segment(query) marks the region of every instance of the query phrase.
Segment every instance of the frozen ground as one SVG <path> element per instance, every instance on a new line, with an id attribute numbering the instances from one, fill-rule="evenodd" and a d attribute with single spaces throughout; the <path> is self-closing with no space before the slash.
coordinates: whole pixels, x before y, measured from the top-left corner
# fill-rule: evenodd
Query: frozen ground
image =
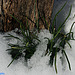
<path id="1" fill-rule="evenodd" d="M 37 47 L 37 50 L 31 59 L 31 60 L 28 61 L 28 66 L 26 66 L 25 61 L 24 63 L 23 59 L 19 59 L 18 61 L 14 61 L 10 67 L 8 69 L 7 66 L 11 61 L 12 60 L 10 56 L 7 52 L 6 49 L 9 48 L 7 44 L 8 42 L 17 43 L 18 41 L 14 39 L 10 39 L 6 40 L 3 36 L 8 34 L 7 33 L 5 34 L 0 34 L 0 73 L 5 73 L 5 75 L 75 75 L 75 41 L 70 41 L 70 43 L 72 46 L 71 50 L 67 44 L 66 43 L 65 49 L 71 64 L 72 69 L 73 70 L 69 71 L 67 62 L 65 61 L 64 60 L 64 64 L 62 67 L 61 62 L 59 57 L 61 56 L 60 52 L 57 57 L 57 62 L 58 74 L 56 74 L 54 67 L 50 67 L 48 64 L 49 58 L 49 56 L 45 56 L 41 57 L 44 52 L 45 52 L 46 48 L 46 46 L 47 40 L 43 39 L 45 36 L 51 38 L 52 38 L 52 35 L 48 33 L 50 32 L 46 31 L 48 30 L 44 30 L 40 32 L 39 37 L 39 38 L 41 41 L 40 45 Z M 75 14 L 74 10 L 75 6 L 75 1 L 73 0 L 69 1 L 71 0 L 68 0 L 71 5 L 72 2 L 73 6 L 73 7 L 71 15 L 67 22 L 66 21 L 65 31 L 68 32 L 72 24 L 75 20 L 75 18 L 73 18 L 74 14 Z M 61 2 L 60 6 L 66 1 L 64 0 L 60 1 L 58 0 L 59 4 Z M 73 28 L 74 36 L 75 38 L 75 25 Z M 12 31 L 10 32 L 8 32 L 16 36 L 16 34 Z M 64 18 L 67 16 L 62 17 Z M 65 15 L 67 15 L 66 12 Z M 63 12 L 64 14 L 64 11 Z"/>

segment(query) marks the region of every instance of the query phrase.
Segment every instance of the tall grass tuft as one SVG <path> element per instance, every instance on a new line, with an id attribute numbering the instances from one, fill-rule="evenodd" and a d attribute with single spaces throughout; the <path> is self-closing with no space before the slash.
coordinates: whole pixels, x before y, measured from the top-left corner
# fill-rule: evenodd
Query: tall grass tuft
<path id="1" fill-rule="evenodd" d="M 33 32 L 31 33 L 28 27 L 28 30 L 25 30 L 25 28 L 23 24 L 16 18 L 12 15 L 11 15 L 14 19 L 20 23 L 20 27 L 21 33 L 20 34 L 23 38 L 24 39 L 20 39 L 19 37 L 9 34 L 7 34 L 9 35 L 4 37 L 9 37 L 14 38 L 20 41 L 21 43 L 21 45 L 17 44 L 13 44 L 9 43 L 8 45 L 10 46 L 10 49 L 7 49 L 7 50 L 13 59 L 8 66 L 9 67 L 12 63 L 13 61 L 19 59 L 20 57 L 24 57 L 27 62 L 27 59 L 30 59 L 36 50 L 36 48 L 40 41 L 38 38 L 38 37 L 35 32 Z M 37 41 L 37 42 L 36 43 L 36 41 Z"/>
<path id="2" fill-rule="evenodd" d="M 66 21 L 69 17 L 71 13 L 72 5 L 71 5 L 69 13 L 65 20 L 64 20 L 62 24 L 61 23 L 56 31 L 56 27 L 54 25 L 56 18 L 63 8 L 65 7 L 66 3 L 65 3 L 61 9 L 57 12 L 54 18 L 52 25 L 52 29 L 50 31 L 52 35 L 53 33 L 53 37 L 50 41 L 50 39 L 46 37 L 44 38 L 49 40 L 48 41 L 46 52 L 45 55 L 49 54 L 48 55 L 50 56 L 50 60 L 49 63 L 52 67 L 54 63 L 55 65 L 55 70 L 57 74 L 57 71 L 56 60 L 58 52 L 62 52 L 60 53 L 63 54 L 65 57 L 68 63 L 69 69 L 70 70 L 71 70 L 71 66 L 67 55 L 65 49 L 64 51 L 65 45 L 66 44 L 68 44 L 70 48 L 72 48 L 70 43 L 68 42 L 71 40 L 75 40 L 73 36 L 72 28 L 75 22 L 73 23 L 70 29 L 70 32 L 66 34 L 67 33 L 63 33 L 62 34 L 61 29 L 63 29 L 65 25 L 64 25 Z M 56 46 L 58 40 L 60 40 L 60 43 L 59 41 L 58 46 Z"/>

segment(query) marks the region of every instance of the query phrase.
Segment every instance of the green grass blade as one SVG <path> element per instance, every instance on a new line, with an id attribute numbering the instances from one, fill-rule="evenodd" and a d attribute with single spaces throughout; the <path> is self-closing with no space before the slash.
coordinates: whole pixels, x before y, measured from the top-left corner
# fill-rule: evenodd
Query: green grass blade
<path id="1" fill-rule="evenodd" d="M 18 50 L 23 49 L 25 48 L 22 47 L 11 47 L 11 49 L 20 49 Z"/>
<path id="2" fill-rule="evenodd" d="M 72 33 L 72 39 L 70 40 L 75 40 L 74 37 L 73 33 L 74 34 L 73 32 L 69 32 Z"/>
<path id="3" fill-rule="evenodd" d="M 36 23 L 36 0 L 35 0 L 34 7 L 34 17 Z"/>
<path id="4" fill-rule="evenodd" d="M 35 0 L 34 9 L 34 16 L 35 22 L 38 30 L 39 32 L 39 10 L 38 13 L 38 19 L 36 19 L 36 10 L 38 10 L 38 8 L 36 9 L 37 0 Z"/>
<path id="5" fill-rule="evenodd" d="M 62 6 L 62 7 L 56 14 L 53 20 L 52 27 L 52 31 L 54 29 L 54 25 L 56 18 L 61 11 L 65 6 L 67 2 Z"/>
<path id="6" fill-rule="evenodd" d="M 46 39 L 48 39 L 49 42 L 51 40 L 47 37 L 43 38 Z"/>
<path id="7" fill-rule="evenodd" d="M 16 54 L 16 55 L 12 61 L 11 61 L 7 67 L 8 67 L 12 64 L 15 59 L 19 54 L 20 53 Z"/>
<path id="8" fill-rule="evenodd" d="M 13 46 L 18 47 L 20 45 L 12 44 L 9 43 L 8 45 L 12 47 Z"/>
<path id="9" fill-rule="evenodd" d="M 37 27 L 37 28 L 39 32 L 39 16 L 40 14 L 38 9 L 38 16 L 37 25 L 36 23 Z"/>
<path id="10" fill-rule="evenodd" d="M 29 27 L 28 20 L 26 17 L 26 23 L 28 31 L 29 31 Z"/>
<path id="11" fill-rule="evenodd" d="M 24 37 L 26 38 L 25 32 L 23 31 L 22 26 L 20 23 L 20 28 Z"/>
<path id="12" fill-rule="evenodd" d="M 65 51 L 66 50 L 62 50 L 67 60 L 69 67 L 70 71 L 71 70 L 71 66 L 69 60 Z"/>
<path id="13" fill-rule="evenodd" d="M 28 47 L 29 43 L 28 41 L 26 44 L 26 47 Z"/>
<path id="14" fill-rule="evenodd" d="M 22 21 L 21 23 L 17 18 L 10 14 L 11 18 L 12 17 L 23 26 L 24 31 L 25 29 L 25 28 L 23 24 L 22 25 Z"/>
<path id="15" fill-rule="evenodd" d="M 10 34 L 7 34 L 10 36 L 3 36 L 6 37 L 11 37 L 19 40 L 22 41 L 20 38 Z"/>
<path id="16" fill-rule="evenodd" d="M 34 24 L 37 24 L 35 22 L 30 19 L 32 18 L 27 17 L 29 16 L 23 15 Z"/>
<path id="17" fill-rule="evenodd" d="M 55 59 L 55 70 L 57 74 L 57 68 L 56 63 L 57 53 L 57 49 L 56 47 Z"/>
<path id="18" fill-rule="evenodd" d="M 49 26 L 45 18 L 43 17 L 45 16 L 42 16 L 48 28 L 49 30 Z"/>
<path id="19" fill-rule="evenodd" d="M 49 56 L 52 50 L 53 44 L 53 40 L 51 40 L 51 45 L 49 51 Z"/>
<path id="20" fill-rule="evenodd" d="M 70 34 L 71 32 L 73 27 L 75 22 L 74 21 L 70 29 Z"/>
<path id="21" fill-rule="evenodd" d="M 72 6 L 71 5 L 69 13 L 67 17 L 64 21 L 59 27 L 57 31 L 57 33 L 52 40 L 53 40 L 57 37 L 61 30 L 64 26 L 63 25 L 69 17 L 71 13 Z"/>
<path id="22" fill-rule="evenodd" d="M 67 44 L 68 44 L 70 48 L 72 48 L 71 44 L 66 40 L 65 40 Z"/>
<path id="23" fill-rule="evenodd" d="M 21 23 L 23 22 L 20 22 L 17 18 L 10 14 L 10 16 L 14 18 L 17 22 Z"/>
<path id="24" fill-rule="evenodd" d="M 5 50 L 7 51 L 11 51 L 11 47 L 10 49 Z"/>
<path id="25" fill-rule="evenodd" d="M 61 30 L 59 29 L 65 26 L 63 26 L 69 17 L 71 13 L 72 7 L 72 6 L 71 4 L 70 10 L 68 15 L 62 24 L 60 24 L 58 30 Z"/>
<path id="26" fill-rule="evenodd" d="M 60 28 L 57 32 L 57 33 L 53 38 L 51 41 L 52 41 L 57 37 L 60 32 L 62 28 Z"/>
<path id="27" fill-rule="evenodd" d="M 73 38 L 69 40 L 75 40 L 74 37 L 74 33 L 72 32 L 70 32 L 65 35 L 70 35 L 68 36 L 73 35 L 71 37 Z"/>

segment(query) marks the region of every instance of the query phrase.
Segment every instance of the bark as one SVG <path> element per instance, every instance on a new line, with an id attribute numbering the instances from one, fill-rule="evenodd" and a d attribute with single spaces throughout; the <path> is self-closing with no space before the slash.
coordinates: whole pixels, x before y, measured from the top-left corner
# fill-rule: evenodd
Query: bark
<path id="1" fill-rule="evenodd" d="M 27 27 L 26 23 L 28 19 L 28 23 L 30 30 L 32 30 L 36 27 L 35 18 L 37 22 L 38 18 L 39 18 L 39 28 L 41 29 L 45 28 L 48 29 L 50 25 L 51 16 L 53 7 L 54 0 L 37 0 L 36 4 L 35 1 L 36 0 L 1 0 L 0 3 L 0 30 L 7 31 L 11 30 L 17 27 L 19 27 L 19 23 L 9 15 L 12 14 L 14 16 L 23 23 L 26 28 L 27 28 Z M 46 23 L 44 19 L 45 18 L 48 24 L 48 26 Z M 35 6 L 35 14 L 34 11 L 34 4 Z"/>

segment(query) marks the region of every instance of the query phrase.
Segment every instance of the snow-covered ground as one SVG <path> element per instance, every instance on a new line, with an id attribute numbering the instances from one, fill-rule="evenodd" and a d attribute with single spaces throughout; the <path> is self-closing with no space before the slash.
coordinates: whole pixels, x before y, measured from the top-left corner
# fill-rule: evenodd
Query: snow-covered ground
<path id="1" fill-rule="evenodd" d="M 52 35 L 46 30 L 42 30 L 39 34 L 39 38 L 41 41 L 41 42 L 37 48 L 37 50 L 30 60 L 28 62 L 28 66 L 26 66 L 26 64 L 24 60 L 22 59 L 17 60 L 19 61 L 14 61 L 11 65 L 11 66 L 7 68 L 8 64 L 10 63 L 12 59 L 11 59 L 10 55 L 8 55 L 7 51 L 5 50 L 9 48 L 7 44 L 7 43 L 12 42 L 10 43 L 15 43 L 19 42 L 17 40 L 12 38 L 13 39 L 7 39 L 6 41 L 6 38 L 2 36 L 7 35 L 7 33 L 5 34 L 0 34 L 0 73 L 2 73 L 2 72 L 6 74 L 4 75 L 14 75 L 12 74 L 17 75 L 42 75 L 40 74 L 47 75 L 56 75 L 56 74 L 54 67 L 49 67 L 51 66 L 47 63 L 49 63 L 49 58 L 51 57 L 47 56 L 43 56 L 44 53 L 47 47 L 47 40 L 43 38 L 45 37 L 52 38 Z M 75 62 L 74 54 L 75 50 L 74 52 L 74 47 L 71 49 L 68 48 L 68 46 L 65 47 L 67 48 L 66 51 L 67 53 L 71 63 L 72 71 L 69 71 L 68 66 L 66 61 L 65 61 L 63 66 L 62 67 L 60 58 L 61 54 L 60 53 L 58 54 L 57 63 L 58 73 L 57 75 L 67 75 L 65 74 L 71 75 L 75 75 L 74 72 L 75 74 L 74 70 L 75 72 L 75 65 L 74 61 Z M 12 31 L 8 33 L 15 35 L 16 37 L 16 34 Z M 73 43 L 72 47 L 74 44 L 75 43 L 71 41 L 72 45 Z"/>
<path id="2" fill-rule="evenodd" d="M 68 68 L 68 65 L 66 61 L 65 60 L 63 65 L 62 67 L 60 58 L 61 54 L 59 53 L 57 56 L 57 64 L 58 74 L 56 74 L 54 67 L 50 67 L 50 65 L 48 65 L 49 60 L 49 56 L 43 56 L 44 53 L 47 47 L 46 44 L 47 44 L 47 40 L 43 38 L 46 37 L 52 38 L 52 35 L 50 34 L 49 33 L 47 30 L 42 30 L 39 34 L 39 38 L 41 41 L 41 42 L 37 48 L 37 50 L 30 60 L 28 62 L 28 66 L 26 66 L 26 64 L 24 60 L 22 59 L 17 60 L 19 61 L 14 61 L 11 65 L 11 66 L 7 68 L 8 64 L 10 63 L 12 59 L 11 59 L 10 55 L 8 55 L 7 51 L 5 50 L 9 48 L 7 44 L 9 42 L 13 43 L 17 43 L 18 41 L 15 39 L 7 39 L 7 41 L 5 37 L 2 36 L 7 35 L 7 33 L 4 34 L 0 33 L 0 73 L 5 73 L 5 75 L 75 75 L 75 41 L 70 41 L 70 43 L 72 46 L 71 50 L 67 44 L 66 43 L 65 49 L 71 64 L 72 69 L 71 72 Z M 73 17 L 75 13 L 75 9 L 74 11 L 75 5 L 75 1 L 73 0 L 68 0 L 68 3 L 70 3 L 66 5 L 72 4 L 71 3 L 73 4 L 72 12 L 70 18 L 67 20 L 65 28 L 65 32 L 68 32 L 72 24 L 75 20 L 75 18 L 73 18 Z M 65 2 L 65 0 L 60 1 L 58 0 L 58 1 L 61 7 L 63 5 L 61 4 Z M 75 25 L 73 28 L 74 36 L 75 38 Z M 8 33 L 15 35 L 16 36 L 17 36 L 12 30 L 11 32 Z M 62 18 L 65 18 L 67 14 L 65 13 L 64 17 Z M 66 10 L 66 9 L 62 12 L 64 13 Z M 58 7 L 57 5 L 57 9 L 59 9 Z"/>

